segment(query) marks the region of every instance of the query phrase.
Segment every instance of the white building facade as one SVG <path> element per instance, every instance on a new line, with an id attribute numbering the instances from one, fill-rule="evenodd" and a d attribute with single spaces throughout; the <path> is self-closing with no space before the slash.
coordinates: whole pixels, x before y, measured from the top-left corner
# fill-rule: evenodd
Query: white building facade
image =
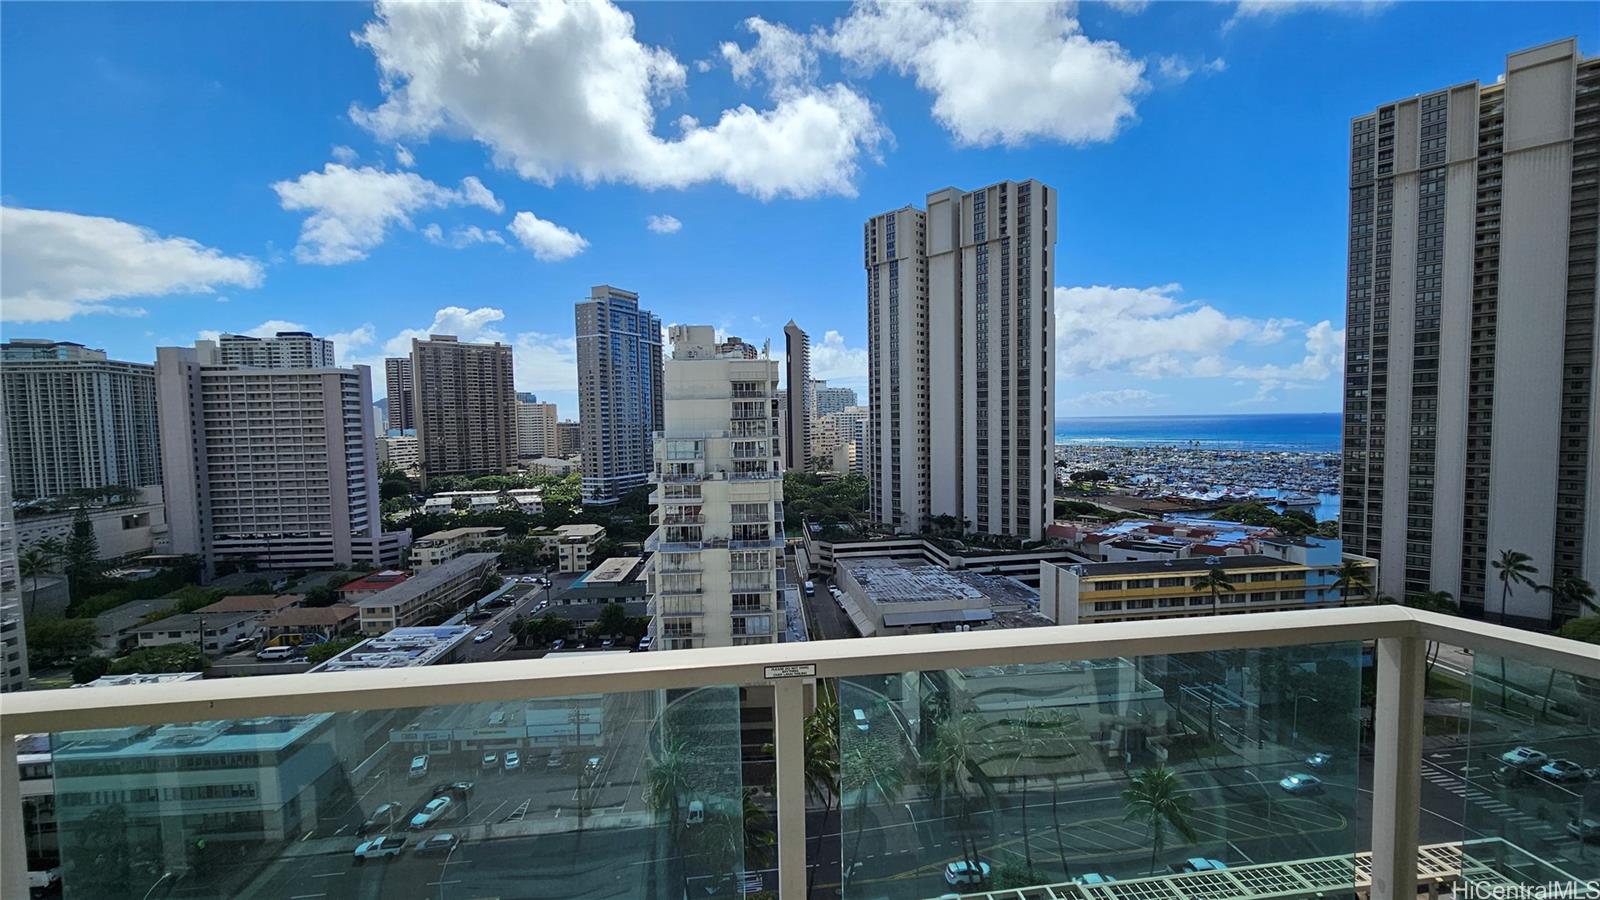
<path id="1" fill-rule="evenodd" d="M 770 643 L 777 640 L 782 609 L 778 602 L 783 560 L 781 451 L 778 442 L 777 361 L 718 355 L 712 326 L 674 326 L 671 332 L 673 353 L 666 365 L 665 430 L 655 438 L 654 494 L 657 528 L 646 546 L 653 551 L 648 579 L 654 650 Z"/>
<path id="2" fill-rule="evenodd" d="M 223 365 L 262 368 L 327 368 L 336 366 L 334 346 L 331 340 L 317 337 L 308 332 L 281 331 L 270 337 L 260 337 L 232 334 L 222 334 L 215 343 L 218 362 Z"/>
<path id="3" fill-rule="evenodd" d="M 555 455 L 558 448 L 557 429 L 558 418 L 556 404 L 544 403 L 517 400 L 517 422 L 518 454 L 520 458 L 529 459 Z"/>

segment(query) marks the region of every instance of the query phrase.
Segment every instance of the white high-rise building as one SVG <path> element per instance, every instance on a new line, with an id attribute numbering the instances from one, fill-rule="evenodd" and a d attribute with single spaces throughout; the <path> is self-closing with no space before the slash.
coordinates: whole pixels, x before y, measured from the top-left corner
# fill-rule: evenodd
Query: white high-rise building
<path id="1" fill-rule="evenodd" d="M 26 689 L 29 677 L 24 616 L 18 562 L 18 543 L 13 514 L 9 461 L 5 453 L 0 453 L 0 692 L 12 692 Z M 0 415 L 0 447 L 4 446 L 6 420 Z"/>
<path id="2" fill-rule="evenodd" d="M 854 389 L 846 387 L 830 387 L 825 380 L 813 380 L 812 385 L 815 408 L 814 417 L 818 419 L 847 408 L 857 406 L 857 395 Z"/>
<path id="3" fill-rule="evenodd" d="M 517 400 L 517 421 L 518 455 L 524 459 L 555 456 L 558 448 L 557 429 L 558 418 L 556 405 L 552 403 L 542 403 Z"/>
<path id="4" fill-rule="evenodd" d="M 265 368 L 317 368 L 332 367 L 336 364 L 334 346 L 331 340 L 317 337 L 308 332 L 281 331 L 270 337 L 258 337 L 223 333 L 215 343 L 219 364 Z"/>
<path id="5" fill-rule="evenodd" d="M 948 188 L 927 195 L 927 211 L 907 207 L 869 219 L 864 228 L 870 359 L 869 379 L 871 511 L 874 519 L 902 532 L 924 531 L 933 517 L 948 517 L 977 532 L 1039 541 L 1051 517 L 1053 497 L 1054 339 L 1053 248 L 1058 210 L 1055 190 L 1033 180 L 1002 182 L 970 193 Z"/>
<path id="6" fill-rule="evenodd" d="M 1346 551 L 1379 558 L 1377 591 L 1397 597 L 1428 591 L 1449 591 L 1467 611 L 1538 627 L 1583 613 L 1579 605 L 1532 587 L 1514 584 L 1504 610 L 1494 563 L 1505 550 L 1530 555 L 1541 585 L 1570 575 L 1600 584 L 1600 381 L 1597 377 L 1597 222 L 1600 206 L 1600 58 L 1584 59 L 1571 39 L 1509 54 L 1504 77 L 1491 85 L 1470 81 L 1390 103 L 1352 119 L 1341 530 Z"/>
<path id="7" fill-rule="evenodd" d="M 327 568 L 362 563 L 379 566 L 397 565 L 409 533 L 382 533 L 375 442 L 370 415 L 371 375 L 367 366 L 260 368 L 222 364 L 217 346 L 202 340 L 194 348 L 164 347 L 157 350 L 157 379 L 165 498 L 172 552 L 200 556 L 209 571 L 222 561 L 251 561 L 265 568 Z"/>
<path id="8" fill-rule="evenodd" d="M 811 376 L 809 336 L 791 319 L 784 328 L 785 342 L 785 388 L 781 405 L 783 466 L 787 469 L 803 471 L 810 468 L 812 459 L 812 429 L 815 416 L 814 385 Z"/>
<path id="9" fill-rule="evenodd" d="M 9 426 L 4 451 L 9 458 L 13 496 L 25 498 L 57 497 L 78 490 L 122 485 L 137 487 L 161 483 L 154 367 L 148 364 L 109 360 L 104 352 L 71 342 L 14 338 L 0 346 L 0 411 Z"/>
<path id="10" fill-rule="evenodd" d="M 665 365 L 665 416 L 663 432 L 655 439 L 652 501 L 658 526 L 646 546 L 655 552 L 650 561 L 649 586 L 654 650 L 777 642 L 783 612 L 778 600 L 783 564 L 782 472 L 778 439 L 778 361 L 718 352 L 712 326 L 672 326 L 672 355 Z"/>
<path id="11" fill-rule="evenodd" d="M 827 468 L 836 472 L 865 475 L 868 452 L 867 433 L 871 421 L 870 412 L 866 407 L 849 406 L 820 417 L 817 423 L 817 445 L 814 455 L 820 468 Z"/>

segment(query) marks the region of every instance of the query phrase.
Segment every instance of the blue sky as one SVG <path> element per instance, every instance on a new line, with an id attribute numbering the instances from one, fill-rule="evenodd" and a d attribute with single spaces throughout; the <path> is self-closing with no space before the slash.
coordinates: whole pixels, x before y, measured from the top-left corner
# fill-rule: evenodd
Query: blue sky
<path id="1" fill-rule="evenodd" d="M 433 7 L 344 4 L 7 4 L 0 42 L 0 297 L 5 335 L 78 340 L 125 359 L 153 360 L 155 345 L 187 344 L 203 333 L 298 325 L 335 338 L 343 361 L 372 363 L 430 328 L 515 342 L 519 383 L 575 414 L 571 304 L 605 281 L 634 291 L 667 322 L 708 322 L 759 344 L 792 316 L 814 335 L 817 375 L 864 390 L 865 311 L 859 228 L 868 215 L 922 200 L 929 190 L 1035 176 L 1059 189 L 1063 213 L 1057 255 L 1059 415 L 1337 411 L 1343 319 L 1347 119 L 1386 101 L 1461 81 L 1495 79 L 1509 51 L 1573 35 L 1587 53 L 1600 52 L 1594 4 L 1150 3 L 961 7 L 737 3 L 494 7 L 475 1 Z"/>

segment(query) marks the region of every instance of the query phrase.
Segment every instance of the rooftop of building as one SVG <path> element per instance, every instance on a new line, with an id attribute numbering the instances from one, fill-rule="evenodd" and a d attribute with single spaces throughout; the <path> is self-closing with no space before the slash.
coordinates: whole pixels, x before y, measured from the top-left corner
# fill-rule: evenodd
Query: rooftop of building
<path id="1" fill-rule="evenodd" d="M 498 553 L 467 553 L 433 567 L 402 582 L 372 595 L 360 598 L 353 605 L 363 609 L 375 606 L 401 605 L 497 559 Z"/>
<path id="2" fill-rule="evenodd" d="M 258 754 L 269 754 L 292 745 L 332 718 L 332 714 L 322 713 L 313 715 L 244 719 L 232 719 L 154 726 L 130 726 L 58 733 L 54 756 L 58 777 L 64 774 L 61 766 L 75 758 L 102 758 L 108 756 L 135 758 L 198 754 L 235 753 L 254 757 Z"/>
<path id="3" fill-rule="evenodd" d="M 643 557 L 627 556 L 629 557 L 612 557 L 600 563 L 597 567 L 580 578 L 578 582 L 589 585 L 619 584 L 632 579 L 639 573 Z"/>
<path id="4" fill-rule="evenodd" d="M 476 527 L 459 527 L 430 533 L 413 540 L 413 546 L 425 545 L 478 536 L 489 536 L 505 533 L 506 529 L 502 527 L 493 527 L 480 526 Z"/>
<path id="5" fill-rule="evenodd" d="M 401 668 L 430 665 L 440 660 L 477 630 L 475 626 L 461 625 L 432 626 L 396 628 L 380 636 L 367 639 L 312 669 L 313 672 L 330 672 Z"/>
<path id="6" fill-rule="evenodd" d="M 212 615 L 222 613 L 245 612 L 274 612 L 303 604 L 306 595 L 298 594 L 263 594 L 261 595 L 232 595 L 194 611 L 199 614 Z"/>
<path id="7" fill-rule="evenodd" d="M 316 627 L 329 627 L 336 626 L 358 616 L 358 610 L 353 606 L 345 604 L 335 604 L 327 607 L 307 608 L 302 607 L 282 610 L 264 619 L 261 624 L 268 628 Z"/>
<path id="8" fill-rule="evenodd" d="M 105 675 L 86 683 L 72 685 L 73 688 L 110 687 L 137 685 L 164 684 L 199 680 L 203 678 L 203 672 L 181 672 L 179 673 L 141 673 L 121 675 Z"/>
<path id="9" fill-rule="evenodd" d="M 261 615 L 259 610 L 213 613 L 193 612 L 166 617 L 147 624 L 139 629 L 165 632 L 178 631 L 197 631 L 203 626 L 207 631 L 212 631 L 230 628 L 242 623 L 255 620 Z"/>
<path id="10" fill-rule="evenodd" d="M 1075 568 L 1083 570 L 1081 575 L 1085 577 L 1097 577 L 1146 574 L 1153 575 L 1200 572 L 1215 568 L 1227 571 L 1261 568 L 1297 568 L 1298 564 L 1287 560 L 1261 555 L 1237 555 L 1239 556 L 1194 557 L 1166 560 L 1148 560 L 1140 561 L 1087 563 L 1066 565 L 1054 564 L 1064 568 Z"/>
<path id="11" fill-rule="evenodd" d="M 596 524 L 568 524 L 555 527 L 557 534 L 564 540 L 575 539 L 594 538 L 604 534 L 606 527 Z"/>
<path id="12" fill-rule="evenodd" d="M 380 591 L 396 585 L 411 577 L 411 572 L 402 570 L 384 570 L 368 574 L 340 586 L 339 591 L 348 592 L 371 592 Z"/>
<path id="13" fill-rule="evenodd" d="M 109 610 L 96 617 L 97 624 L 114 631 L 139 624 L 146 615 L 172 608 L 178 603 L 178 598 L 167 597 L 144 600 L 134 600 Z"/>

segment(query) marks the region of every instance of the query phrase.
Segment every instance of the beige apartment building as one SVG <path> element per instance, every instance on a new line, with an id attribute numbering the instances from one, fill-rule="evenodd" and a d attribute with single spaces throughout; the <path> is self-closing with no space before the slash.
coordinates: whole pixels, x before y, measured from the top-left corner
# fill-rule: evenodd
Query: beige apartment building
<path id="1" fill-rule="evenodd" d="M 815 386 L 811 377 L 810 344 L 809 336 L 791 319 L 784 327 L 785 345 L 785 389 L 781 406 L 782 456 L 784 469 L 792 471 L 806 471 L 812 467 Z"/>
<path id="2" fill-rule="evenodd" d="M 517 400 L 517 422 L 518 456 L 522 459 L 532 459 L 556 455 L 558 448 L 557 426 L 558 420 L 556 404 Z"/>
<path id="3" fill-rule="evenodd" d="M 430 335 L 427 340 L 412 339 L 413 402 L 419 459 L 424 478 L 445 475 L 500 474 L 513 465 L 517 457 L 517 416 L 512 346 L 500 343 L 483 344 L 463 343 L 452 335 Z"/>

